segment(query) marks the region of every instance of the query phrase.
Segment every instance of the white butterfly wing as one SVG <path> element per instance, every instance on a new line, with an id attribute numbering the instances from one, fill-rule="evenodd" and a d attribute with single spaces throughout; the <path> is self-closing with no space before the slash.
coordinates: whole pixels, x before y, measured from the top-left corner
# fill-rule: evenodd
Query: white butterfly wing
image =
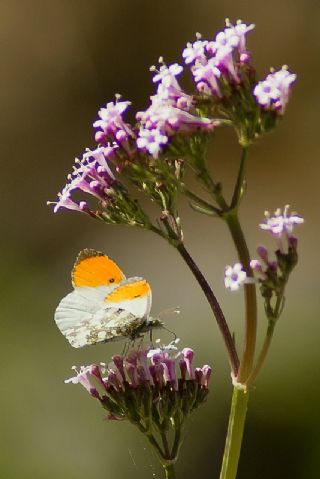
<path id="1" fill-rule="evenodd" d="M 76 348 L 125 337 L 134 337 L 146 323 L 150 312 L 151 304 L 151 289 L 148 283 L 142 278 L 137 277 L 126 279 L 122 272 L 118 273 L 116 267 L 111 260 L 99 253 L 93 252 L 88 252 L 76 262 L 73 274 L 74 291 L 62 299 L 55 312 L 55 322 L 62 333 L 72 346 Z M 97 279 L 104 284 L 91 286 Z M 107 276 L 115 280 L 113 284 L 106 280 Z M 102 265 L 102 276 L 99 272 Z"/>
<path id="2" fill-rule="evenodd" d="M 136 308 L 137 312 L 142 314 L 136 314 L 130 310 L 135 309 L 128 306 L 127 310 L 118 303 L 104 302 L 103 299 L 114 287 L 105 287 L 104 292 L 100 286 L 100 291 L 97 291 L 98 288 L 77 288 L 71 293 L 62 299 L 56 310 L 54 319 L 61 332 L 73 347 L 79 348 L 88 345 L 92 345 L 101 342 L 109 341 L 126 337 L 131 337 L 137 329 L 143 325 L 145 321 L 145 315 L 143 314 L 146 309 L 146 304 L 141 304 L 140 308 Z"/>

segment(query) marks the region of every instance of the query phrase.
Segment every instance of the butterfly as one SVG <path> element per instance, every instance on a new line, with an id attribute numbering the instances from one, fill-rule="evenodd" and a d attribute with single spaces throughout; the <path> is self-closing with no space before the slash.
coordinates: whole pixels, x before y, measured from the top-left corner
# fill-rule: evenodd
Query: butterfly
<path id="1" fill-rule="evenodd" d="M 133 340 L 153 328 L 162 327 L 162 322 L 149 316 L 152 299 L 151 287 L 145 279 L 138 277 L 126 278 L 116 263 L 103 253 L 92 249 L 84 249 L 78 255 L 72 271 L 72 283 L 74 290 L 62 299 L 56 309 L 54 319 L 61 332 L 73 347 L 78 348 L 89 345 L 125 338 Z"/>

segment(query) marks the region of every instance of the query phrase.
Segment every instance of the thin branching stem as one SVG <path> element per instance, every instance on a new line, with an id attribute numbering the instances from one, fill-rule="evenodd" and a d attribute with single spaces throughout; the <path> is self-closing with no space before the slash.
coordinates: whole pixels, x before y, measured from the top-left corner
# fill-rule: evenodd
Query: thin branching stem
<path id="1" fill-rule="evenodd" d="M 183 192 L 184 192 L 185 195 L 197 205 L 204 208 L 204 209 L 208 211 L 208 214 L 210 211 L 210 214 L 220 216 L 221 214 L 221 210 L 220 210 L 213 205 L 197 195 L 192 191 L 189 189 L 185 188 Z"/>
<path id="2" fill-rule="evenodd" d="M 260 352 L 255 366 L 247 381 L 248 386 L 253 384 L 257 377 L 265 361 L 267 355 L 270 348 L 274 331 L 275 327 L 275 321 L 269 321 L 269 322 L 266 334 L 262 348 Z"/>
<path id="3" fill-rule="evenodd" d="M 233 375 L 237 377 L 239 366 L 239 360 L 234 341 L 228 325 L 223 312 L 217 299 L 213 291 L 201 271 L 185 247 L 181 239 L 177 236 L 175 231 L 172 229 L 168 216 L 163 216 L 162 221 L 168 233 L 168 241 L 175 246 L 195 277 L 206 297 L 212 310 L 216 320 L 224 341 L 228 355 L 230 365 Z M 159 235 L 159 231 L 156 231 Z"/>
<path id="4" fill-rule="evenodd" d="M 210 286 L 195 262 L 185 247 L 183 243 L 177 245 L 177 249 L 197 280 L 207 299 L 215 317 L 224 341 L 228 354 L 230 364 L 233 374 L 236 376 L 238 372 L 239 364 L 239 360 L 233 339 L 224 315 L 219 303 Z"/>
<path id="5" fill-rule="evenodd" d="M 239 170 L 238 173 L 237 179 L 234 190 L 230 206 L 231 209 L 238 208 L 240 203 L 241 198 L 244 192 L 245 184 L 245 170 L 247 154 L 247 148 L 243 148 L 242 151 Z"/>

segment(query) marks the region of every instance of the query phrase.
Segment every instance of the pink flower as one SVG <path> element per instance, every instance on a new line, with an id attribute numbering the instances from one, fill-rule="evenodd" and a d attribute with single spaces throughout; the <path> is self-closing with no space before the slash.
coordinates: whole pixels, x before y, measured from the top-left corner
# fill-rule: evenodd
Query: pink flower
<path id="1" fill-rule="evenodd" d="M 107 201 L 110 195 L 115 179 L 114 175 L 108 163 L 108 159 L 113 156 L 116 146 L 111 147 L 110 145 L 106 147 L 99 147 L 95 150 L 86 149 L 81 159 L 76 159 L 72 173 L 67 176 L 69 181 L 63 189 L 61 193 L 58 193 L 58 202 L 47 202 L 50 204 L 55 204 L 54 210 L 55 214 L 60 208 L 64 208 L 93 214 L 90 210 L 86 201 L 81 201 L 78 203 L 72 199 L 72 194 L 77 190 L 92 196 L 103 202 Z"/>
<path id="2" fill-rule="evenodd" d="M 218 32 L 213 41 L 205 41 L 198 39 L 194 44 L 189 43 L 183 52 L 183 56 L 187 64 L 194 64 L 191 68 L 198 90 L 207 95 L 222 97 L 220 81 L 225 79 L 229 84 L 231 79 L 234 83 L 239 83 L 241 79 L 241 71 L 239 68 L 239 63 L 250 63 L 250 56 L 246 49 L 246 36 L 254 27 L 254 25 L 248 25 L 238 20 L 235 26 L 226 19 L 226 28 L 222 31 Z"/>
<path id="3" fill-rule="evenodd" d="M 92 371 L 93 365 L 89 365 L 91 366 L 81 366 L 79 372 L 75 366 L 73 366 L 73 368 L 76 372 L 76 376 L 65 380 L 65 383 L 80 384 L 89 392 L 92 396 L 97 397 L 97 390 L 94 385 L 91 381 L 90 379 L 90 375 L 92 375 Z"/>
<path id="4" fill-rule="evenodd" d="M 193 363 L 194 351 L 190 348 L 184 348 L 182 351 L 183 356 L 186 364 L 187 369 L 190 379 L 194 379 L 194 375 L 193 366 L 192 361 Z"/>
<path id="5" fill-rule="evenodd" d="M 192 71 L 195 81 L 198 85 L 199 90 L 199 84 L 201 85 L 200 88 L 203 92 L 203 88 L 202 84 L 204 83 L 207 85 L 211 95 L 217 95 L 218 97 L 222 97 L 219 84 L 219 79 L 221 75 L 220 71 L 216 65 L 216 61 L 214 59 L 210 59 L 207 63 L 204 64 L 197 61 Z"/>
<path id="6" fill-rule="evenodd" d="M 190 64 L 196 61 L 197 60 L 201 63 L 202 61 L 206 61 L 205 50 L 206 45 L 207 47 L 208 41 L 199 39 L 193 43 L 188 43 L 186 48 L 184 49 L 182 53 L 182 57 L 184 58 L 186 64 Z"/>
<path id="7" fill-rule="evenodd" d="M 275 236 L 279 238 L 284 234 L 291 236 L 295 225 L 304 223 L 304 219 L 295 213 L 289 213 L 289 205 L 286 205 L 283 210 L 283 214 L 280 208 L 276 210 L 273 216 L 267 211 L 265 213 L 265 222 L 260 224 L 261 229 L 268 231 Z"/>
<path id="8" fill-rule="evenodd" d="M 225 271 L 225 280 L 224 278 L 225 287 L 231 290 L 232 291 L 237 291 L 244 282 L 246 281 L 247 277 L 246 273 L 243 269 L 243 267 L 241 263 L 235 263 L 234 266 L 226 266 Z"/>
<path id="9" fill-rule="evenodd" d="M 234 26 L 228 22 L 226 22 L 228 26 L 229 25 L 226 30 L 232 34 L 233 35 L 237 36 L 239 40 L 238 47 L 240 53 L 246 52 L 246 35 L 255 28 L 255 25 L 253 24 L 248 25 L 238 20 Z"/>
<path id="10" fill-rule="evenodd" d="M 140 128 L 139 135 L 137 139 L 137 144 L 138 148 L 146 150 L 149 154 L 155 158 L 158 158 L 163 145 L 165 145 L 168 141 L 168 137 L 161 133 L 160 129 L 154 128 L 149 130 L 144 128 Z"/>
<path id="11" fill-rule="evenodd" d="M 96 133 L 95 138 L 98 143 L 103 143 L 107 141 L 114 141 L 121 145 L 130 139 L 135 137 L 134 133 L 130 125 L 124 122 L 123 117 L 124 112 L 126 111 L 131 102 L 127 101 L 117 101 L 120 96 L 116 96 L 116 102 L 110 102 L 106 104 L 106 107 L 99 109 L 98 115 L 100 119 L 94 122 L 93 126 L 98 129 Z"/>
<path id="12" fill-rule="evenodd" d="M 172 83 L 175 83 L 176 79 L 175 77 L 181 74 L 183 70 L 183 67 L 176 63 L 173 64 L 168 67 L 163 63 L 153 78 L 153 82 L 155 83 L 160 82 L 167 86 L 168 85 Z M 156 69 L 153 67 L 151 67 L 152 71 Z M 162 63 L 163 62 L 163 58 L 160 58 L 160 62 L 162 59 Z"/>
<path id="13" fill-rule="evenodd" d="M 71 185 L 67 184 L 62 191 L 58 193 L 58 201 L 56 202 L 48 201 L 47 204 L 49 205 L 53 204 L 55 205 L 53 210 L 56 214 L 60 208 L 63 208 L 81 212 L 88 212 L 89 210 L 88 204 L 84 200 L 78 203 L 71 198 L 71 194 L 74 188 Z"/>
<path id="14" fill-rule="evenodd" d="M 282 69 L 278 71 L 270 73 L 266 78 L 266 79 L 258 83 L 255 87 L 253 93 L 256 98 L 258 103 L 264 108 L 279 111 L 279 113 L 283 114 L 291 93 L 292 85 L 296 79 L 296 75 L 289 72 L 286 67 L 282 67 Z"/>

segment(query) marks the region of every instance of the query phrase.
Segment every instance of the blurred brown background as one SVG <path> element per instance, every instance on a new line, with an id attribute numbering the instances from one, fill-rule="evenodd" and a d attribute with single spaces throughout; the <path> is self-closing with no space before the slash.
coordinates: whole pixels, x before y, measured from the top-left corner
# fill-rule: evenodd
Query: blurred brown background
<path id="1" fill-rule="evenodd" d="M 306 218 L 305 226 L 299 228 L 301 260 L 288 286 L 286 309 L 277 328 L 272 350 L 250 402 L 249 416 L 238 479 L 269 478 L 313 479 L 319 477 L 320 445 L 319 394 L 319 130 L 320 72 L 319 39 L 320 3 L 314 0 L 256 2 L 228 0 L 169 1 L 123 0 L 61 1 L 0 1 L 0 29 L 1 73 L 0 77 L 1 193 L 0 275 L 1 287 L 1 418 L 0 477 L 6 479 L 82 479 L 86 478 L 163 477 L 157 461 L 140 435 L 127 423 L 106 423 L 98 404 L 80 387 L 63 385 L 72 365 L 106 360 L 123 346 L 118 344 L 74 351 L 59 333 L 52 319 L 57 302 L 70 290 L 70 270 L 77 252 L 86 246 L 101 249 L 117 261 L 127 275 L 142 275 L 152 283 L 154 298 L 153 313 L 178 305 L 183 309 L 180 318 L 167 318 L 168 326 L 176 331 L 183 344 L 196 348 L 198 364 L 211 363 L 215 371 L 208 403 L 194 415 L 190 423 L 178 466 L 178 477 L 217 478 L 223 448 L 231 390 L 227 363 L 221 340 L 199 287 L 173 249 L 153 235 L 124 227 L 103 225 L 76 213 L 62 212 L 54 216 L 46 204 L 64 184 L 74 157 L 93 144 L 92 123 L 96 118 L 98 108 L 111 99 L 117 91 L 133 101 L 136 109 L 145 107 L 152 88 L 148 68 L 162 54 L 168 62 L 180 61 L 182 48 L 199 31 L 209 37 L 222 28 L 225 17 L 256 23 L 257 29 L 250 35 L 249 44 L 259 76 L 265 75 L 271 65 L 278 68 L 286 62 L 298 76 L 292 99 L 283 122 L 275 133 L 265 138 L 251 149 L 248 193 L 242 207 L 242 219 L 252 249 L 266 238 L 257 226 L 265 210 L 289 203 Z M 241 343 L 241 294 L 232 295 L 224 290 L 222 278 L 224 266 L 237 258 L 223 223 L 195 214 L 183 202 L 181 208 L 187 246 L 212 284 Z M 224 130 L 218 135 L 212 154 L 216 170 L 230 189 L 236 169 L 239 153 L 234 137 Z M 260 334 L 265 330 L 265 320 L 261 313 Z"/>

